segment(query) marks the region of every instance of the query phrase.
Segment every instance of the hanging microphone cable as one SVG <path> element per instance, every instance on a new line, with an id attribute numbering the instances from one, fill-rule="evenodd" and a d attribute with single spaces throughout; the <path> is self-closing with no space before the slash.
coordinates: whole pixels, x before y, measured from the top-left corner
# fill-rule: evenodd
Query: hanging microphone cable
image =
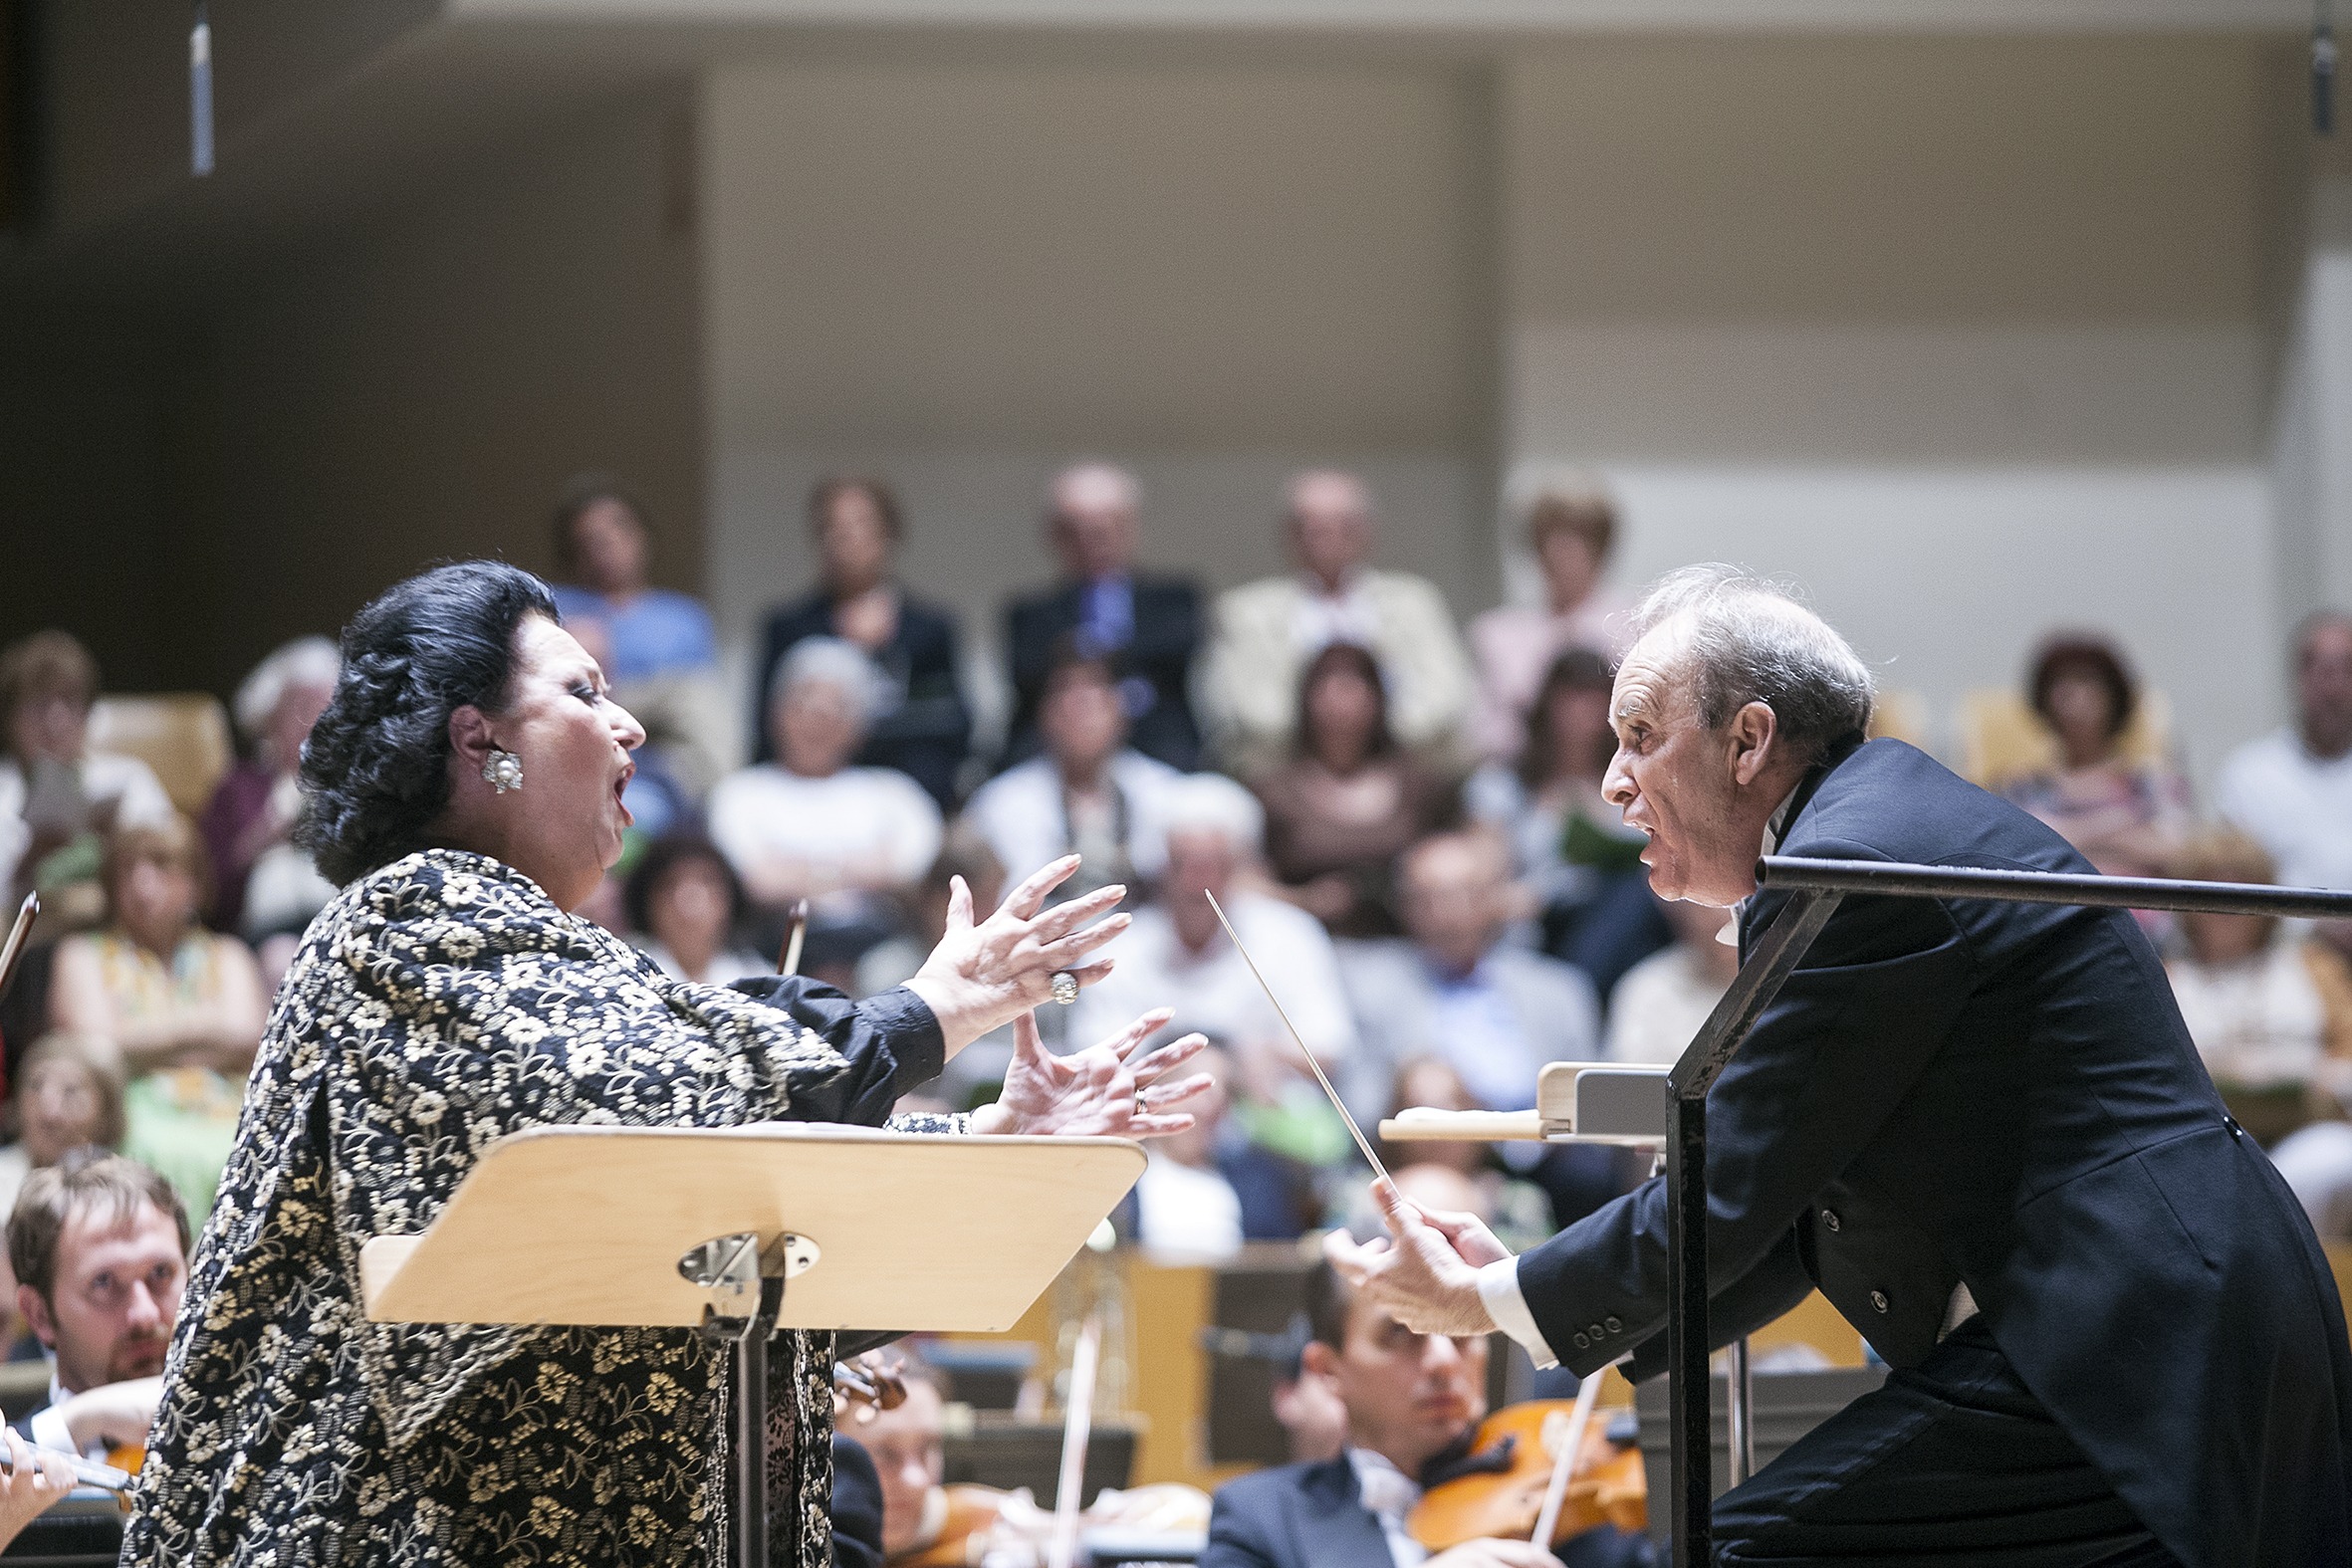
<path id="1" fill-rule="evenodd" d="M 210 27 L 205 0 L 195 0 L 193 22 L 189 40 L 192 173 L 197 176 L 208 176 L 214 168 L 214 128 Z"/>
<path id="2" fill-rule="evenodd" d="M 2332 22 L 2333 0 L 2317 0 L 2311 44 L 2311 109 L 2314 133 L 2321 135 L 2332 135 L 2334 124 L 2334 85 L 2336 50 Z"/>

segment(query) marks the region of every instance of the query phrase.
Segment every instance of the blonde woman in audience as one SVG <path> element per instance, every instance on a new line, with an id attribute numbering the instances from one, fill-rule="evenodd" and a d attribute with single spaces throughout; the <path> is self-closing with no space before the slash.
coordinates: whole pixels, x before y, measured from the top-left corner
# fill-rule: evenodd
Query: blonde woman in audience
<path id="1" fill-rule="evenodd" d="M 198 921 L 206 873 L 195 832 L 175 815 L 162 826 L 118 828 L 107 841 L 102 871 L 110 918 L 106 928 L 61 942 L 55 962 L 50 1006 L 55 1026 L 109 1040 L 119 1050 L 127 1073 L 124 1151 L 163 1173 L 186 1200 L 192 1218 L 207 1214 L 234 1137 L 244 1083 L 264 1027 L 268 1002 L 253 953 L 236 938 L 209 932 Z"/>
<path id="2" fill-rule="evenodd" d="M 89 751 L 88 722 L 99 691 L 99 666 L 77 639 L 58 629 L 30 635 L 0 652 L 0 887 L 10 906 L 31 886 L 43 889 L 50 929 L 94 923 L 101 913 L 97 877 L 101 835 L 112 825 L 160 823 L 173 808 L 154 773 L 138 759 Z"/>
<path id="3" fill-rule="evenodd" d="M 1628 644 L 1622 601 L 1598 586 L 1616 540 L 1617 516 L 1613 501 L 1597 486 L 1544 492 L 1528 510 L 1526 540 L 1541 571 L 1546 602 L 1540 607 L 1506 605 L 1474 618 L 1468 636 L 1478 675 L 1478 700 L 1474 718 L 1474 739 L 1482 756 L 1508 765 L 1518 759 L 1527 738 L 1528 722 L 1548 669 L 1560 654 L 1572 648 L 1590 649 L 1610 665 Z"/>
<path id="4" fill-rule="evenodd" d="M 2197 1047 L 2234 1117 L 2267 1149 L 2314 1121 L 2342 1119 L 2346 1094 L 2352 1092 L 2352 969 L 2332 950 L 2266 916 L 2184 913 L 2178 918 L 2180 949 L 2166 964 L 2177 1002 Z M 2257 843 L 2234 829 L 2222 827 L 2199 832 L 2171 863 L 2172 874 L 2198 881 L 2270 883 L 2273 863 Z"/>
<path id="5" fill-rule="evenodd" d="M 2034 710 L 2048 726 L 2058 749 L 2054 767 L 2013 781 L 2003 791 L 2009 799 L 2053 827 L 2105 873 L 2154 874 L 2178 848 L 2191 823 L 2187 782 L 2167 764 L 2127 760 L 2119 744 L 2139 705 L 2139 686 L 2119 648 L 2097 635 L 2063 634 L 2044 642 L 2029 671 L 2027 695 Z"/>
<path id="6" fill-rule="evenodd" d="M 812 637 L 797 643 L 780 661 L 771 684 L 770 728 L 778 761 L 746 768 L 719 782 L 708 802 L 709 833 L 741 878 L 752 903 L 773 919 L 800 898 L 812 901 L 809 962 L 813 973 L 832 965 L 849 964 L 897 928 L 892 896 L 911 886 L 931 864 L 942 842 L 942 816 L 932 799 L 908 775 L 886 768 L 853 767 L 882 679 L 864 652 L 838 637 Z"/>
<path id="7" fill-rule="evenodd" d="M 1739 972 L 1740 958 L 1736 941 L 1723 940 L 1733 926 L 1725 910 L 1684 901 L 1663 903 L 1664 915 L 1675 936 L 1674 944 L 1641 961 L 1625 974 L 1613 995 L 1605 1052 L 1612 1061 L 1669 1065 L 1681 1057 Z"/>

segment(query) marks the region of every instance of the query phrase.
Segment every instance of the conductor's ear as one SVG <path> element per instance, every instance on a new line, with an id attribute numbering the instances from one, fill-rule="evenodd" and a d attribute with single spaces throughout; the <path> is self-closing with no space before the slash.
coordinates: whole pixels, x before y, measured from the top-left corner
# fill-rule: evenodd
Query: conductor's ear
<path id="1" fill-rule="evenodd" d="M 1776 715 L 1768 705 L 1761 701 L 1750 701 L 1733 716 L 1729 728 L 1732 740 L 1732 762 L 1736 782 L 1743 786 L 1752 784 L 1771 762 L 1776 734 Z"/>

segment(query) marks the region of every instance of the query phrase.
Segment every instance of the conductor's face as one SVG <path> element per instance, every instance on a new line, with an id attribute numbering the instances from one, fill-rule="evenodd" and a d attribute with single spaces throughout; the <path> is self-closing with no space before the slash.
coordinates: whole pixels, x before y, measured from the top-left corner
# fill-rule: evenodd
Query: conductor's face
<path id="1" fill-rule="evenodd" d="M 1765 823 L 1793 777 L 1774 759 L 1772 710 L 1752 702 L 1715 730 L 1703 722 L 1695 678 L 1690 669 L 1681 622 L 1669 620 L 1647 633 L 1624 658 L 1615 681 L 1611 711 L 1618 744 L 1603 783 L 1603 796 L 1623 808 L 1625 821 L 1648 836 L 1642 855 L 1654 891 L 1662 898 L 1728 907 L 1755 891 L 1754 871 Z"/>

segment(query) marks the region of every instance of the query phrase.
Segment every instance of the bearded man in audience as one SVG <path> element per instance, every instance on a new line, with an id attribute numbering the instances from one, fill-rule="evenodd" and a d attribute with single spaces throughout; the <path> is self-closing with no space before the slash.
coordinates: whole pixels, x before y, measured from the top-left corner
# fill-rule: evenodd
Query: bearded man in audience
<path id="1" fill-rule="evenodd" d="M 1471 1438 L 1486 1415 L 1487 1337 L 1417 1334 L 1350 1287 L 1327 1262 L 1317 1262 L 1305 1278 L 1306 1313 L 1312 1338 L 1301 1353 L 1301 1376 L 1325 1380 L 1346 1412 L 1346 1444 L 1337 1457 L 1268 1470 L 1233 1481 L 1217 1492 L 1201 1568 L 1632 1568 L 1652 1561 L 1648 1543 L 1601 1524 L 1562 1543 L 1556 1555 L 1521 1539 L 1474 1540 L 1433 1555 L 1408 1534 L 1405 1521 L 1425 1487 L 1466 1456 Z"/>

